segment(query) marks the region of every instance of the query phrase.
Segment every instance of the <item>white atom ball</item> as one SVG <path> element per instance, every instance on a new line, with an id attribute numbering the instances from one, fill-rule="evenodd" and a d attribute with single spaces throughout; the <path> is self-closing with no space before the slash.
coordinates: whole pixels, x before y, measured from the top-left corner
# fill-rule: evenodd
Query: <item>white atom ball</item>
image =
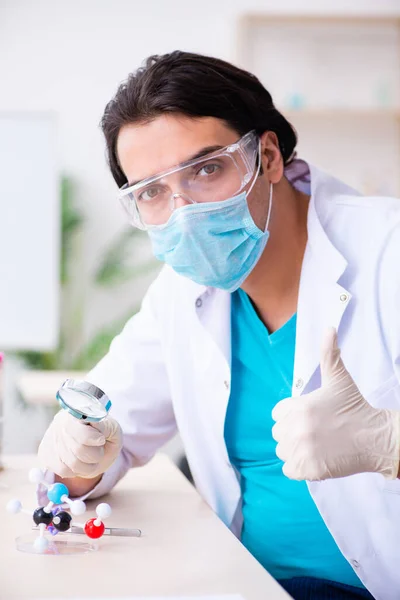
<path id="1" fill-rule="evenodd" d="M 42 482 L 44 478 L 44 475 L 41 469 L 37 468 L 32 468 L 29 472 L 29 482 L 38 484 Z"/>
<path id="2" fill-rule="evenodd" d="M 16 499 L 13 499 L 8 502 L 6 506 L 6 510 L 10 513 L 12 514 L 16 514 L 20 512 L 22 508 L 22 505 L 20 501 Z"/>
<path id="3" fill-rule="evenodd" d="M 49 544 L 48 540 L 44 537 L 40 536 L 35 539 L 34 544 L 34 548 L 36 552 L 40 553 L 44 553 L 48 547 L 50 545 Z"/>
<path id="4" fill-rule="evenodd" d="M 76 500 L 71 503 L 70 507 L 71 509 L 71 513 L 76 516 L 78 516 L 84 514 L 86 510 L 86 506 L 84 502 L 80 500 Z"/>
<path id="5" fill-rule="evenodd" d="M 96 508 L 96 512 L 97 516 L 101 519 L 105 519 L 109 517 L 111 515 L 112 511 L 112 510 L 109 504 L 105 503 L 100 503 Z"/>

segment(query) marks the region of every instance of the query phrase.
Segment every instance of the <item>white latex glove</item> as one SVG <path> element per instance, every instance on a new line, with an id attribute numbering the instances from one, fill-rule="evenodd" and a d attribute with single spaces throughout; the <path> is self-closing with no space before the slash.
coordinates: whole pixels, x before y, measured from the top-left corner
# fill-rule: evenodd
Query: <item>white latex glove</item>
<path id="1" fill-rule="evenodd" d="M 115 420 L 108 416 L 101 422 L 88 425 L 74 417 L 65 410 L 61 410 L 55 417 L 47 430 L 39 447 L 38 454 L 41 467 L 48 469 L 63 478 L 81 477 L 86 478 L 94 478 L 106 471 L 116 459 L 122 447 L 122 431 L 120 426 Z"/>
<path id="2" fill-rule="evenodd" d="M 333 328 L 328 330 L 323 345 L 321 363 L 321 388 L 300 397 L 284 399 L 273 408 L 272 417 L 276 422 L 272 430 L 273 437 L 278 443 L 276 450 L 277 457 L 285 462 L 283 469 L 284 474 L 291 479 L 311 481 L 342 477 L 358 473 L 369 472 L 380 473 L 391 480 L 398 476 L 400 452 L 400 411 L 374 408 L 364 399 L 342 361 L 337 343 L 337 332 Z"/>

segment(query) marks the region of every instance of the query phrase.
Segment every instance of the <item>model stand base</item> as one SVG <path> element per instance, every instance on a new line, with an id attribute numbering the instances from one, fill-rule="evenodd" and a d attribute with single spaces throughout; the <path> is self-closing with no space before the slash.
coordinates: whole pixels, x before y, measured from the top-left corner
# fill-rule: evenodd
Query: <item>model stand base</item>
<path id="1" fill-rule="evenodd" d="M 65 533 L 50 540 L 46 548 L 42 549 L 37 547 L 37 533 L 32 532 L 32 533 L 17 537 L 15 541 L 17 550 L 21 552 L 32 554 L 51 555 L 68 555 L 85 554 L 97 551 L 99 548 L 99 543 L 89 541 L 85 538 L 80 541 L 77 535 Z"/>

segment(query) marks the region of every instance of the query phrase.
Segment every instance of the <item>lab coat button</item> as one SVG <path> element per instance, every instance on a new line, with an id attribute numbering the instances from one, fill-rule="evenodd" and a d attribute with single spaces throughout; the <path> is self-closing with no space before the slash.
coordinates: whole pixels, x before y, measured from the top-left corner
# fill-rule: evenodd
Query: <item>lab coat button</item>
<path id="1" fill-rule="evenodd" d="M 344 303 L 345 302 L 348 300 L 348 294 L 341 294 L 340 297 L 340 301 Z"/>
<path id="2" fill-rule="evenodd" d="M 224 382 L 225 389 L 226 387 L 227 391 L 229 388 L 229 383 L 226 379 Z"/>
<path id="3" fill-rule="evenodd" d="M 295 386 L 297 389 L 301 389 L 303 387 L 304 383 L 302 379 L 300 378 L 299 377 L 296 381 Z"/>
<path id="4" fill-rule="evenodd" d="M 203 303 L 201 298 L 197 298 L 196 302 L 195 303 L 196 307 L 199 308 L 202 306 L 202 302 Z"/>
<path id="5" fill-rule="evenodd" d="M 360 566 L 359 562 L 355 559 L 351 559 L 350 562 L 352 566 L 356 569 L 360 567 Z"/>

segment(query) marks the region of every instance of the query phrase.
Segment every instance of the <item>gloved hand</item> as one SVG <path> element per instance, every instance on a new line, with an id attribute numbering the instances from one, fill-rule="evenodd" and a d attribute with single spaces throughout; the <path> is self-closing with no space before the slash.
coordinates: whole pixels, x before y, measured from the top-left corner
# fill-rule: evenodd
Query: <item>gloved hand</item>
<path id="1" fill-rule="evenodd" d="M 108 416 L 102 421 L 88 425 L 74 417 L 65 410 L 61 410 L 55 417 L 47 430 L 39 447 L 38 454 L 41 466 L 52 471 L 63 478 L 81 477 L 86 478 L 93 478 L 105 472 L 116 459 L 122 447 L 122 431 L 120 426 L 115 420 Z"/>
<path id="2" fill-rule="evenodd" d="M 342 361 L 337 343 L 337 332 L 333 328 L 328 330 L 323 346 L 321 364 L 321 388 L 300 397 L 284 399 L 273 408 L 272 417 L 276 422 L 272 430 L 273 437 L 278 443 L 276 450 L 277 457 L 285 462 L 283 469 L 284 474 L 291 479 L 311 481 L 342 477 L 358 473 L 369 472 L 380 473 L 391 480 L 398 476 L 400 452 L 400 411 L 374 408 L 364 399 Z"/>

